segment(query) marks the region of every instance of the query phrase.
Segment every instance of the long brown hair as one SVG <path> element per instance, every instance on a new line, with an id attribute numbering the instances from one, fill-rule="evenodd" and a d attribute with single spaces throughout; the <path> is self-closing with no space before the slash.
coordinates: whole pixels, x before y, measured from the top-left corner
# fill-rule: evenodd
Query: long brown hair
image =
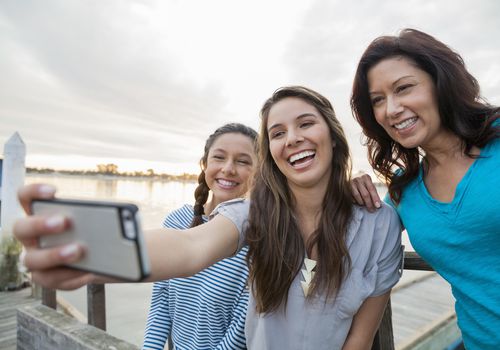
<path id="1" fill-rule="evenodd" d="M 418 176 L 421 152 L 418 148 L 407 149 L 395 142 L 375 120 L 369 93 L 367 74 L 369 70 L 382 60 L 394 57 L 404 57 L 431 76 L 435 86 L 438 108 L 442 126 L 460 138 L 464 153 L 472 158 L 471 149 L 475 146 L 481 148 L 493 139 L 499 137 L 499 128 L 492 125 L 499 117 L 499 108 L 489 104 L 481 98 L 479 85 L 477 81 L 467 70 L 461 56 L 446 45 L 426 33 L 413 29 L 403 29 L 398 36 L 384 36 L 376 38 L 368 47 L 363 54 L 358 65 L 354 80 L 351 99 L 351 105 L 354 116 L 362 127 L 368 148 L 369 160 L 372 167 L 387 183 L 390 196 L 395 203 L 399 203 L 403 188 Z"/>
<path id="2" fill-rule="evenodd" d="M 300 271 L 306 251 L 311 251 L 313 247 L 317 247 L 319 257 L 315 276 L 312 281 L 310 297 L 324 292 L 328 298 L 339 289 L 346 272 L 350 266 L 350 259 L 346 245 L 346 234 L 352 213 L 352 203 L 350 185 L 351 164 L 348 145 L 342 128 L 329 101 L 317 92 L 301 86 L 291 86 L 278 89 L 264 104 L 261 110 L 261 126 L 259 138 L 259 171 L 251 195 L 251 202 L 249 218 L 249 226 L 245 236 L 249 247 L 248 255 L 250 284 L 256 301 L 257 312 L 275 312 L 281 305 L 286 306 L 289 289 L 293 280 Z M 274 104 L 287 97 L 296 97 L 315 107 L 326 121 L 335 144 L 331 166 L 332 172 L 323 202 L 319 225 L 305 245 L 294 215 L 294 209 L 297 205 L 289 188 L 285 177 L 279 170 L 270 153 L 267 126 L 269 111 Z"/>
<path id="3" fill-rule="evenodd" d="M 210 189 L 207 184 L 205 178 L 205 173 L 204 169 L 207 167 L 208 155 L 212 146 L 217 139 L 224 134 L 233 133 L 241 134 L 249 138 L 256 149 L 257 143 L 257 132 L 252 128 L 239 123 L 228 123 L 215 130 L 215 132 L 208 137 L 205 144 L 203 157 L 200 160 L 201 171 L 198 177 L 198 185 L 194 193 L 195 200 L 194 209 L 194 216 L 190 227 L 194 227 L 204 223 L 203 217 L 204 213 L 204 206 L 208 199 Z"/>

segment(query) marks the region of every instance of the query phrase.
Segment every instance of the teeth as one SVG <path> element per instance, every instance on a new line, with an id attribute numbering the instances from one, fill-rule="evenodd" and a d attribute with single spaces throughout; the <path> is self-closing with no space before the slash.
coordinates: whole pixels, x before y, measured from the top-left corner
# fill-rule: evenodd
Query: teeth
<path id="1" fill-rule="evenodd" d="M 217 182 L 223 186 L 232 187 L 236 186 L 238 184 L 235 182 L 222 179 L 218 179 Z"/>
<path id="2" fill-rule="evenodd" d="M 417 117 L 413 117 L 405 120 L 399 123 L 394 125 L 395 128 L 399 130 L 404 129 L 408 127 L 414 125 L 418 118 Z"/>
<path id="3" fill-rule="evenodd" d="M 304 151 L 297 154 L 292 155 L 289 159 L 289 162 L 292 163 L 305 157 L 310 156 L 315 154 L 315 152 L 307 150 L 308 151 Z"/>

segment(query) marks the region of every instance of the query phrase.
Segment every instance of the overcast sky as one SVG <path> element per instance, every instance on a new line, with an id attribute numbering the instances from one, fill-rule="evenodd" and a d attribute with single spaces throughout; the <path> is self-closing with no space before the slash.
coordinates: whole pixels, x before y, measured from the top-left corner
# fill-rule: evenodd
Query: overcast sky
<path id="1" fill-rule="evenodd" d="M 277 87 L 293 84 L 306 85 L 327 96 L 332 102 L 349 138 L 356 170 L 369 170 L 365 150 L 360 141 L 360 131 L 349 109 L 350 88 L 358 59 L 371 40 L 380 35 L 397 33 L 400 28 L 412 27 L 425 31 L 443 41 L 462 54 L 469 69 L 481 84 L 483 96 L 493 104 L 500 105 L 500 0 L 391 1 L 279 0 L 228 1 L 208 0 L 190 1 L 56 0 L 37 1 L 0 0 L 0 140 L 2 144 L 17 130 L 27 145 L 27 166 L 95 169 L 96 163 L 115 162 L 121 171 L 154 169 L 169 173 L 196 172 L 206 136 L 225 122 L 237 121 L 259 128 L 258 112 L 263 102 Z"/>

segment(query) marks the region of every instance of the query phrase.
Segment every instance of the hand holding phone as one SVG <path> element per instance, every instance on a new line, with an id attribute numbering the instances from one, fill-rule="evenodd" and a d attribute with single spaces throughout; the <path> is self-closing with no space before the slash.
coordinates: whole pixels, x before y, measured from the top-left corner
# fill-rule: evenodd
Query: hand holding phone
<path id="1" fill-rule="evenodd" d="M 32 200 L 32 212 L 36 215 L 49 216 L 62 215 L 68 218 L 71 223 L 70 228 L 65 232 L 61 234 L 40 237 L 39 244 L 41 248 L 50 247 L 77 242 L 85 247 L 86 253 L 83 259 L 67 266 L 74 268 L 125 280 L 136 281 L 142 280 L 149 275 L 150 270 L 139 220 L 138 209 L 134 204 L 126 203 L 80 200 L 53 199 L 49 200 Z"/>

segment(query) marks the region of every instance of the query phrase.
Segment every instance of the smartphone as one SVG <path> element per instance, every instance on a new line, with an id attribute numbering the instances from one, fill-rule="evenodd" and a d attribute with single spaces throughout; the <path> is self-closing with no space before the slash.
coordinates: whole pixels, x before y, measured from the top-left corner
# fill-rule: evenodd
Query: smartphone
<path id="1" fill-rule="evenodd" d="M 130 281 L 140 281 L 149 275 L 150 269 L 140 224 L 138 207 L 130 203 L 124 203 L 82 200 L 60 199 L 34 200 L 32 204 L 32 212 L 36 215 L 48 216 L 61 215 L 68 217 L 71 223 L 69 229 L 61 234 L 40 237 L 39 244 L 42 248 L 50 247 L 77 242 L 85 246 L 86 253 L 83 259 L 76 263 L 67 265 L 74 268 Z"/>

